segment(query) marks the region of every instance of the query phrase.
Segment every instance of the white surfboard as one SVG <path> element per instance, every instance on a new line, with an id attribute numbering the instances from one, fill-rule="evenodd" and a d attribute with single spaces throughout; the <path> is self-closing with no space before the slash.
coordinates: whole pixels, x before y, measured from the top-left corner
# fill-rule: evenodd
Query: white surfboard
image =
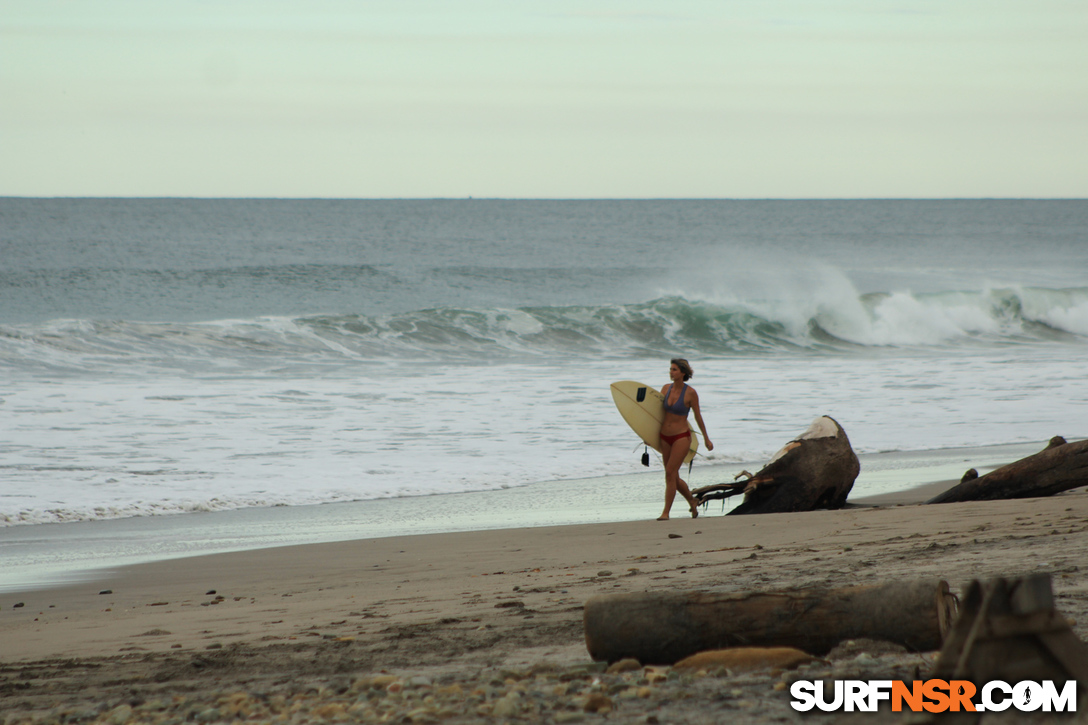
<path id="1" fill-rule="evenodd" d="M 621 415 L 636 434 L 649 446 L 660 453 L 660 431 L 664 418 L 664 397 L 656 388 L 634 381 L 619 381 L 610 386 L 613 399 Z M 689 462 L 695 457 L 699 444 L 693 430 L 690 440 L 690 449 L 684 461 Z"/>

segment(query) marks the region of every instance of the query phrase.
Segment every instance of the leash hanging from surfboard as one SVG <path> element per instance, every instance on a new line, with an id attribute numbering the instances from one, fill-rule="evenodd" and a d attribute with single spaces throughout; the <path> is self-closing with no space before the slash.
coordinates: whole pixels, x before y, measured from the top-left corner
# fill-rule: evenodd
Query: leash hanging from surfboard
<path id="1" fill-rule="evenodd" d="M 644 467 L 649 467 L 650 463 L 650 458 L 648 452 L 648 446 L 644 443 L 644 452 L 641 457 L 641 462 Z M 689 476 L 691 475 L 694 458 L 694 456 L 690 462 L 689 460 Z M 637 445 L 636 448 L 637 451 Z"/>
<path id="2" fill-rule="evenodd" d="M 644 445 L 644 452 L 641 457 L 641 462 L 643 466 L 648 467 L 650 465 L 649 461 L 648 446 Z M 691 475 L 694 458 L 694 456 L 690 462 L 689 460 L 689 476 Z"/>

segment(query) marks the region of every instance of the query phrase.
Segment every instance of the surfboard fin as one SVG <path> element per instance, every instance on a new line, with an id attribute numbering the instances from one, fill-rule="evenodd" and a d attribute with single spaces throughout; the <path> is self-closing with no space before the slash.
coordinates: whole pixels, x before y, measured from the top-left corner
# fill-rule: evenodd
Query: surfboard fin
<path id="1" fill-rule="evenodd" d="M 649 459 L 648 448 L 644 448 L 644 452 L 641 458 L 641 462 L 643 466 L 649 467 Z"/>

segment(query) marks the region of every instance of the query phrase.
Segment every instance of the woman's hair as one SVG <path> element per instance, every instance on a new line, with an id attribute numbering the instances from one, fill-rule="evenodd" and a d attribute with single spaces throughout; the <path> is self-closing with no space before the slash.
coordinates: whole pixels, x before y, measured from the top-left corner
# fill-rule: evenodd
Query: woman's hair
<path id="1" fill-rule="evenodd" d="M 683 373 L 684 381 L 690 380 L 693 376 L 693 369 L 687 360 L 682 358 L 675 358 L 669 361 L 671 364 L 675 364 L 682 373 Z"/>

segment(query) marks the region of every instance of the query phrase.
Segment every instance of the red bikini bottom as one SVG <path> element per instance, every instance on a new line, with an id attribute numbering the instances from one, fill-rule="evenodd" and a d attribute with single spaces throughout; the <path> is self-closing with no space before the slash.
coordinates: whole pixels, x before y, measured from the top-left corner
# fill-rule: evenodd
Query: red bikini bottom
<path id="1" fill-rule="evenodd" d="M 672 446 L 678 441 L 684 438 L 690 438 L 692 432 L 689 430 L 677 435 L 668 435 L 660 434 L 660 440 Z"/>

